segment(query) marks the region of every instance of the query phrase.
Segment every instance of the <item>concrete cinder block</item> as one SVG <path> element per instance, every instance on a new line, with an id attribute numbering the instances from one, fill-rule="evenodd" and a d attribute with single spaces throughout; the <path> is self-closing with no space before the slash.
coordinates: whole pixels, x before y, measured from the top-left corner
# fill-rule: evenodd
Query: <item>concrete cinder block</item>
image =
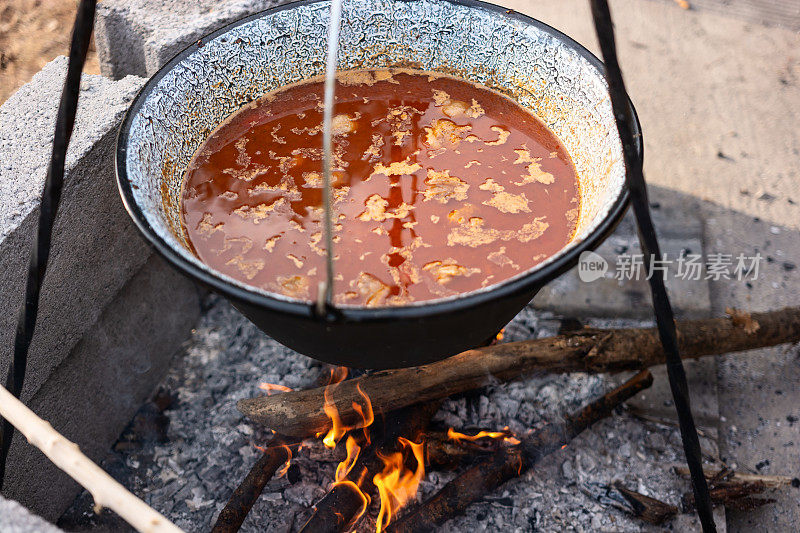
<path id="1" fill-rule="evenodd" d="M 140 406 L 152 392 L 155 385 L 167 371 L 171 357 L 189 334 L 200 313 L 198 288 L 154 254 L 139 272 L 125 285 L 72 352 L 57 368 L 28 403 L 31 409 L 52 424 L 55 429 L 77 444 L 86 455 L 96 461 L 102 459 Z M 56 520 L 72 502 L 80 490 L 80 486 L 16 433 L 11 447 L 4 493 L 48 520 Z M 0 518 L 0 532 L 5 530 Z"/>
<path id="2" fill-rule="evenodd" d="M 166 370 L 172 353 L 186 337 L 199 314 L 198 288 L 157 258 L 138 235 L 119 198 L 113 168 L 115 140 L 121 118 L 144 80 L 133 76 L 115 82 L 99 76 L 83 77 L 78 114 L 67 157 L 64 188 L 54 230 L 51 256 L 42 290 L 39 318 L 29 358 L 22 400 L 95 459 L 103 456 Z M 49 162 L 55 116 L 68 61 L 64 57 L 52 61 L 0 108 L 0 308 L 7 310 L 0 317 L 0 371 L 5 372 L 11 358 L 17 311 L 20 307 L 31 244 L 39 213 L 41 191 Z M 11 447 L 4 493 L 47 519 L 55 520 L 76 496 L 79 487 L 17 434 Z"/>
<path id="3" fill-rule="evenodd" d="M 51 256 L 44 284 L 36 333 L 29 357 L 28 370 L 22 398 L 28 400 L 98 318 L 101 312 L 130 277 L 145 263 L 151 252 L 137 234 L 119 199 L 113 171 L 113 153 L 117 128 L 123 114 L 143 80 L 132 76 L 116 82 L 97 76 L 84 76 L 78 114 L 67 158 L 64 192 L 55 224 Z M 50 155 L 55 116 L 66 69 L 66 58 L 61 57 L 50 63 L 0 108 L 0 305 L 6 311 L 0 315 L 0 371 L 4 372 L 10 362 L 18 310 L 21 303 L 31 244 L 38 218 L 40 197 Z"/>
<path id="4" fill-rule="evenodd" d="M 5 499 L 0 495 L 0 531 L 7 533 L 63 533 L 61 529 L 56 527 L 39 517 L 33 514 L 20 504 L 14 501 Z"/>
<path id="5" fill-rule="evenodd" d="M 288 2 L 284 0 L 200 0 L 188 3 L 177 0 L 106 0 L 98 5 L 96 40 L 98 56 L 102 74 L 117 80 L 129 74 L 149 77 L 177 53 L 192 42 L 226 24 L 272 6 Z"/>

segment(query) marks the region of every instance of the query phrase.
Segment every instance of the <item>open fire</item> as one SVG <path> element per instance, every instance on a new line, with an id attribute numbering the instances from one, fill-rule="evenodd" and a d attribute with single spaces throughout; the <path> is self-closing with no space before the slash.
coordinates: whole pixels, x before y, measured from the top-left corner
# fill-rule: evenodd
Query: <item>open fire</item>
<path id="1" fill-rule="evenodd" d="M 324 393 L 324 411 L 330 417 L 331 427 L 321 440 L 328 449 L 335 449 L 340 442 L 345 441 L 346 456 L 336 467 L 334 482 L 328 487 L 345 486 L 361 498 L 361 505 L 355 516 L 345 521 L 349 522 L 348 526 L 355 523 L 365 514 L 371 503 L 372 499 L 365 490 L 364 483 L 369 477 L 369 469 L 362 464 L 358 472 L 354 472 L 363 446 L 368 446 L 372 444 L 370 429 L 375 420 L 372 404 L 368 395 L 357 385 L 357 391 L 363 400 L 363 404 L 352 401 L 353 410 L 359 415 L 359 420 L 353 424 L 344 423 L 331 396 L 336 388 L 348 375 L 348 368 L 338 367 L 331 370 L 331 376 Z M 378 494 L 380 506 L 376 522 L 376 533 L 383 531 L 402 507 L 415 498 L 421 481 L 425 475 L 424 442 L 415 443 L 401 436 L 396 439 L 398 451 L 384 454 L 376 450 L 376 455 L 383 463 L 382 471 L 374 474 L 371 481 Z"/>
<path id="2" fill-rule="evenodd" d="M 362 401 L 350 403 L 353 411 L 358 414 L 357 421 L 349 424 L 344 422 L 332 397 L 340 383 L 347 379 L 349 371 L 346 367 L 331 368 L 329 379 L 323 393 L 324 403 L 323 408 L 330 421 L 330 429 L 316 435 L 327 449 L 334 450 L 343 442 L 346 452 L 345 457 L 336 465 L 334 480 L 328 488 L 343 487 L 360 499 L 358 509 L 352 517 L 339 516 L 351 526 L 363 517 L 374 499 L 369 492 L 377 496 L 379 504 L 375 527 L 377 533 L 384 531 L 404 506 L 415 500 L 421 483 L 426 473 L 426 438 L 423 433 L 416 442 L 403 436 L 397 436 L 393 442 L 383 442 L 383 449 L 389 448 L 395 451 L 384 452 L 378 449 L 374 452 L 383 467 L 370 478 L 369 468 L 362 463 L 356 470 L 363 448 L 372 445 L 371 430 L 375 417 L 370 397 L 357 384 L 356 389 Z M 446 439 L 456 444 L 465 443 L 480 448 L 488 441 L 500 442 L 512 446 L 520 444 L 520 440 L 516 438 L 507 426 L 501 431 L 479 431 L 473 435 L 462 433 L 451 427 L 447 430 Z M 291 388 L 279 384 L 261 383 L 258 387 L 269 395 L 278 392 L 291 392 Z M 274 476 L 281 477 L 287 473 L 293 457 L 290 446 L 282 445 L 288 458 Z M 365 481 L 371 481 L 371 487 L 365 487 Z M 257 449 L 266 452 L 264 447 L 256 445 Z"/>
<path id="3" fill-rule="evenodd" d="M 400 436 L 397 441 L 402 445 L 403 451 L 384 456 L 379 454 L 385 465 L 382 471 L 374 476 L 373 481 L 379 492 L 381 503 L 376 525 L 376 531 L 380 533 L 390 522 L 400 508 L 415 497 L 420 483 L 425 474 L 423 442 L 417 443 L 412 442 Z M 411 451 L 417 466 L 413 470 L 406 467 L 407 451 Z"/>
<path id="4" fill-rule="evenodd" d="M 169 440 L 152 440 L 146 433 L 119 444 L 125 463 L 138 466 L 125 483 L 145 487 L 154 506 L 190 530 L 201 530 L 216 519 L 215 532 L 270 529 L 289 531 L 429 531 L 448 521 L 450 529 L 467 530 L 476 526 L 491 530 L 530 529 L 560 530 L 590 514 L 593 529 L 637 530 L 642 519 L 631 506 L 609 512 L 607 508 L 624 496 L 640 498 L 625 487 L 647 486 L 652 498 L 640 500 L 652 510 L 655 496 L 675 503 L 689 487 L 667 468 L 681 459 L 674 426 L 641 421 L 633 408 L 615 415 L 613 425 L 582 431 L 647 384 L 643 376 L 603 395 L 616 384 L 585 363 L 622 369 L 659 364 L 655 330 L 634 329 L 594 330 L 556 335 L 560 323 L 538 321 L 540 340 L 530 340 L 530 329 L 513 326 L 506 332 L 508 343 L 470 352 L 470 359 L 457 358 L 416 369 L 386 371 L 347 379 L 344 369 L 323 370 L 265 338 L 227 306 L 219 304 L 207 323 L 220 323 L 220 313 L 230 313 L 230 330 L 221 332 L 237 339 L 233 347 L 219 343 L 220 331 L 208 325 L 201 328 L 203 335 L 190 349 L 189 364 L 177 370 L 165 386 L 182 399 L 165 413 L 170 418 Z M 752 315 L 761 328 L 750 334 L 726 317 L 678 324 L 683 337 L 694 339 L 688 354 L 696 357 L 719 350 L 734 351 L 795 340 L 799 331 L 797 310 Z M 727 471 L 711 481 L 726 505 L 762 505 L 767 499 L 732 497 L 734 491 L 763 490 L 765 482 L 789 487 L 793 480 L 761 475 L 747 487 Z M 282 406 L 270 420 L 249 410 L 252 404 L 239 402 L 247 417 L 259 424 L 249 424 L 226 406 L 245 395 L 266 406 Z M 666 505 L 657 513 L 662 521 L 681 512 L 675 505 Z M 480 388 L 538 370 L 538 375 L 476 391 Z M 599 339 L 603 348 L 598 357 L 573 359 L 570 354 L 594 353 Z M 564 417 L 564 404 L 585 406 Z M 547 367 L 549 349 L 560 367 Z M 535 465 L 537 474 L 514 480 Z M 322 442 L 333 431 L 333 450 Z M 81 502 L 80 516 L 93 516 Z M 264 378 L 281 387 L 257 384 Z M 232 493 L 231 478 L 242 481 Z M 580 443 L 567 444 L 582 432 Z M 567 446 L 556 458 L 547 456 Z M 230 496 L 226 506 L 214 504 Z M 236 381 L 218 381 L 220 375 Z"/>
<path id="5" fill-rule="evenodd" d="M 560 325 L 554 322 L 546 332 L 554 336 L 530 340 L 530 330 L 511 327 L 503 344 L 477 349 L 425 367 L 391 370 L 347 379 L 348 370 L 341 367 L 325 372 L 327 384 L 312 384 L 288 354 L 281 374 L 272 373 L 280 385 L 260 384 L 266 395 L 240 400 L 239 411 L 273 433 L 273 439 L 219 515 L 214 532 L 237 531 L 252 508 L 258 524 L 287 521 L 291 531 L 431 531 L 454 517 L 461 526 L 484 519 L 471 513 L 476 509 L 495 508 L 496 490 L 505 483 L 519 477 L 552 453 L 568 447 L 570 441 L 650 384 L 652 378 L 644 371 L 605 395 L 597 395 L 616 384 L 597 375 L 613 370 L 634 370 L 663 363 L 656 329 L 588 329 L 556 335 Z M 632 498 L 642 504 L 621 509 L 636 519 L 665 521 L 681 512 L 692 512 L 691 499 L 683 509 L 627 489 L 640 481 L 660 488 L 655 492 L 677 500 L 688 485 L 674 485 L 664 466 L 681 460 L 678 454 L 653 453 L 645 444 L 654 429 L 639 422 L 630 414 L 616 417 L 615 424 L 625 426 L 625 432 L 588 432 L 590 442 L 561 453 L 574 458 L 565 462 L 561 476 L 553 472 L 552 460 L 536 468 L 548 470 L 544 477 L 528 477 L 524 483 L 508 484 L 515 511 L 486 518 L 494 525 L 535 526 L 572 523 L 588 504 L 597 518 L 608 502 Z M 751 315 L 760 326 L 755 332 L 729 317 L 679 323 L 682 338 L 691 339 L 685 357 L 743 350 L 797 340 L 796 309 Z M 745 486 L 723 468 L 723 475 L 710 479 L 723 505 L 763 505 L 771 500 L 751 497 L 771 485 L 789 486 L 791 480 L 760 476 L 756 483 Z M 553 509 L 573 509 L 569 516 L 542 517 L 540 504 Z M 266 500 L 257 511 L 253 506 L 271 479 L 276 479 Z M 576 490 L 556 490 L 562 477 L 575 480 Z M 622 523 L 619 516 L 593 520 L 597 526 Z M 662 442 L 674 441 L 674 427 L 661 429 Z M 495 384 L 538 372 L 543 375 L 500 386 Z M 597 476 L 600 460 L 615 473 Z M 564 402 L 584 407 L 565 415 Z M 253 373 L 263 374 L 263 359 L 252 364 Z M 492 385 L 471 403 L 469 393 Z M 607 484 L 618 478 L 628 485 Z"/>
<path id="6" fill-rule="evenodd" d="M 300 531 L 305 532 L 351 530 L 377 500 L 378 506 L 374 531 L 426 531 L 443 519 L 441 509 L 459 509 L 506 480 L 520 475 L 540 458 L 561 447 L 590 424 L 610 414 L 611 409 L 652 382 L 649 373 L 643 372 L 621 387 L 559 422 L 519 436 L 506 427 L 501 430 L 481 430 L 468 434 L 451 427 L 445 432 L 436 433 L 427 428 L 430 418 L 440 405 L 436 401 L 407 408 L 391 420 L 380 417 L 377 425 L 371 397 L 356 383 L 357 401 L 350 401 L 352 411 L 359 416 L 351 423 L 344 421 L 334 397 L 349 373 L 345 367 L 331 369 L 329 380 L 322 393 L 323 409 L 331 427 L 315 434 L 330 451 L 345 447 L 345 456 L 336 466 L 333 482 L 329 485 L 327 495 L 315 504 L 312 515 Z M 421 483 L 426 475 L 426 462 L 441 465 L 448 462 L 470 464 L 469 468 L 426 504 L 417 507 L 398 522 L 399 511 L 416 500 Z M 283 445 L 285 462 L 276 475 L 281 476 L 287 474 L 292 458 L 291 447 Z M 275 386 L 264 384 L 260 388 L 269 392 L 276 390 Z"/>
<path id="7" fill-rule="evenodd" d="M 379 505 L 375 526 L 376 533 L 384 531 L 397 516 L 399 511 L 409 503 L 416 500 L 420 485 L 426 474 L 426 453 L 438 453 L 426 447 L 426 434 L 421 434 L 416 442 L 404 436 L 396 436 L 392 442 L 387 442 L 385 434 L 382 445 L 374 450 L 375 457 L 380 461 L 381 468 L 370 477 L 370 467 L 359 462 L 363 449 L 372 445 L 371 429 L 376 419 L 370 397 L 356 384 L 356 390 L 362 402 L 351 401 L 351 407 L 358 416 L 354 423 L 345 423 L 333 398 L 338 386 L 349 376 L 347 367 L 336 367 L 331 369 L 329 379 L 323 394 L 324 402 L 323 409 L 330 421 L 330 428 L 316 435 L 327 449 L 334 450 L 343 442 L 346 454 L 336 467 L 334 478 L 328 489 L 333 491 L 337 486 L 345 489 L 358 500 L 357 510 L 349 517 L 337 511 L 333 513 L 350 528 L 366 514 L 373 500 L 371 493 L 378 498 Z M 522 443 L 507 426 L 500 431 L 481 430 L 472 435 L 460 432 L 451 427 L 446 431 L 446 440 L 454 444 L 485 451 L 498 449 L 499 445 L 516 446 Z M 291 392 L 290 387 L 262 382 L 258 387 L 270 394 L 277 392 Z M 283 445 L 288 458 L 283 466 L 276 473 L 276 478 L 285 475 L 291 465 L 292 455 L 290 447 Z M 266 452 L 266 448 L 255 446 L 260 450 Z"/>

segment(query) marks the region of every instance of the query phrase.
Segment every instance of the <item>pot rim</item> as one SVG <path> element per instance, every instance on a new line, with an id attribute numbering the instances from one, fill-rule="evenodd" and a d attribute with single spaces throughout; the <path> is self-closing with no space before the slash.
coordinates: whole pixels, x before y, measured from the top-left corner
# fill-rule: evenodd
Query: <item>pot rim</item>
<path id="1" fill-rule="evenodd" d="M 149 95 L 157 86 L 160 80 L 176 65 L 203 46 L 204 41 L 211 40 L 239 26 L 267 15 L 304 5 L 326 2 L 330 0 L 298 0 L 263 10 L 230 23 L 190 44 L 159 69 L 139 91 L 126 112 L 117 135 L 115 155 L 115 170 L 118 188 L 125 208 L 137 227 L 151 247 L 176 268 L 206 286 L 234 301 L 300 317 L 316 317 L 315 302 L 292 301 L 278 298 L 252 288 L 238 286 L 227 281 L 212 270 L 207 271 L 188 261 L 159 236 L 149 223 L 135 200 L 130 182 L 127 177 L 127 146 L 133 120 Z M 533 291 L 575 266 L 582 252 L 595 249 L 612 233 L 624 215 L 629 201 L 629 189 L 626 179 L 605 217 L 588 236 L 548 263 L 527 273 L 499 282 L 483 290 L 470 292 L 445 299 L 420 302 L 414 305 L 375 307 L 335 307 L 327 313 L 327 320 L 358 322 L 421 318 L 454 312 L 493 300 Z M 480 0 L 443 0 L 449 3 L 480 8 L 524 23 L 550 34 L 583 57 L 602 74 L 605 66 L 594 54 L 573 39 L 545 23 L 516 11 Z M 634 118 L 633 131 L 640 160 L 644 157 L 641 126 L 633 103 L 628 99 Z"/>

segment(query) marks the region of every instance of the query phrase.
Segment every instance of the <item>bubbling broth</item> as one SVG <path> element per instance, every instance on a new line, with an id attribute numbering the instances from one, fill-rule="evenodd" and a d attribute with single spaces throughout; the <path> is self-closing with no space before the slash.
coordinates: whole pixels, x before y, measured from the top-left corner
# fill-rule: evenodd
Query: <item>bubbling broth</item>
<path id="1" fill-rule="evenodd" d="M 373 306 L 400 305 L 470 292 L 502 281 L 531 268 L 566 245 L 575 231 L 580 205 L 578 182 L 573 163 L 561 142 L 540 120 L 511 100 L 482 86 L 444 75 L 406 70 L 361 70 L 340 73 L 336 89 L 332 167 L 334 247 L 334 303 Z M 318 283 L 325 280 L 325 241 L 323 234 L 322 119 L 323 81 L 319 78 L 279 89 L 242 108 L 221 125 L 198 150 L 186 172 L 182 197 L 182 217 L 185 234 L 194 253 L 207 265 L 250 286 L 308 301 L 315 299 Z"/>

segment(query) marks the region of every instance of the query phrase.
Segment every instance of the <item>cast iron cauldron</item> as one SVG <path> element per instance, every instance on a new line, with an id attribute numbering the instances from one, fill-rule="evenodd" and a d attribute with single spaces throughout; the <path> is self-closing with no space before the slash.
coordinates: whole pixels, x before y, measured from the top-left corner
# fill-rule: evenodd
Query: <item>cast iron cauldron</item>
<path id="1" fill-rule="evenodd" d="M 472 0 L 345 0 L 339 60 L 339 69 L 415 66 L 424 70 L 447 72 L 501 91 L 535 113 L 556 133 L 571 154 L 579 174 L 582 202 L 576 238 L 556 255 L 513 278 L 468 294 L 397 307 L 340 306 L 323 317 L 315 315 L 314 304 L 247 286 L 205 266 L 189 250 L 180 224 L 180 197 L 183 172 L 197 148 L 225 118 L 245 104 L 274 89 L 322 73 L 330 3 L 326 0 L 297 2 L 270 9 L 234 23 L 198 41 L 172 59 L 142 89 L 124 119 L 118 139 L 116 162 L 118 184 L 125 206 L 139 229 L 155 249 L 179 270 L 226 297 L 261 329 L 289 348 L 320 360 L 345 366 L 379 369 L 416 365 L 438 360 L 480 344 L 495 334 L 523 308 L 543 285 L 576 264 L 581 251 L 595 248 L 614 228 L 627 206 L 624 163 L 600 61 L 574 41 L 541 22 L 494 5 Z"/>

